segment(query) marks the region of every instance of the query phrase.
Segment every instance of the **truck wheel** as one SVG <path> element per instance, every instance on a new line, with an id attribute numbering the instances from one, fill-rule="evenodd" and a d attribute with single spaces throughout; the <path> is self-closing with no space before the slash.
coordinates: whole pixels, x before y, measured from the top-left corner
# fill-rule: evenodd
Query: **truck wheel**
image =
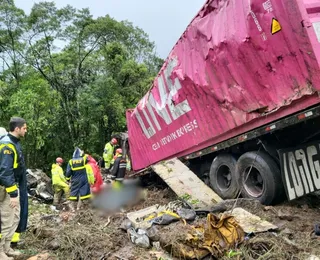
<path id="1" fill-rule="evenodd" d="M 213 161 L 210 170 L 210 184 L 212 188 L 221 198 L 226 199 L 231 199 L 236 197 L 239 191 L 236 174 L 236 166 L 237 160 L 231 155 L 227 154 L 217 155 Z"/>
<path id="2" fill-rule="evenodd" d="M 269 205 L 279 196 L 283 193 L 283 188 L 280 171 L 279 167 L 269 155 L 264 152 L 248 152 L 242 155 L 238 160 L 236 169 L 237 173 L 239 185 L 242 189 L 241 193 L 243 197 L 256 199 L 260 201 L 262 204 Z"/>

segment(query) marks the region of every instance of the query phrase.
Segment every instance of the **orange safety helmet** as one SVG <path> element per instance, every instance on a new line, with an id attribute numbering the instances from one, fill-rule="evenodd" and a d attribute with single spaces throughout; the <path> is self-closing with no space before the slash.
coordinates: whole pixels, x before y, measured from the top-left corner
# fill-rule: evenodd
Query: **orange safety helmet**
<path id="1" fill-rule="evenodd" d="M 61 165 L 64 161 L 61 157 L 57 157 L 59 158 L 56 158 L 56 163 L 61 163 Z"/>
<path id="2" fill-rule="evenodd" d="M 117 144 L 118 142 L 116 138 L 112 138 L 111 143 L 113 144 Z"/>
<path id="3" fill-rule="evenodd" d="M 122 149 L 120 148 L 119 148 L 115 151 L 117 152 L 115 153 L 122 154 Z"/>

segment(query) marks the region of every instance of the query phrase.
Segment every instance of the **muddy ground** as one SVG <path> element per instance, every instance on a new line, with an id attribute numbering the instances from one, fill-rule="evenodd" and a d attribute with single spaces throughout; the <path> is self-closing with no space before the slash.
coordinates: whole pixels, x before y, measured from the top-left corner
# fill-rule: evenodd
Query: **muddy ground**
<path id="1" fill-rule="evenodd" d="M 25 243 L 19 247 L 25 255 L 19 259 L 26 259 L 37 254 L 46 252 L 52 257 L 48 259 L 123 259 L 127 260 L 144 259 L 177 259 L 162 254 L 160 248 L 147 249 L 139 248 L 131 243 L 126 232 L 119 228 L 121 224 L 126 218 L 126 212 L 137 210 L 156 204 L 165 204 L 177 198 L 169 188 L 162 187 L 158 188 L 148 187 L 145 199 L 123 212 L 117 213 L 110 216 L 103 216 L 91 210 L 81 211 L 75 214 L 68 212 L 55 212 L 47 205 L 31 200 L 30 207 L 29 229 L 25 236 Z M 292 202 L 285 202 L 279 205 L 271 207 L 266 207 L 256 203 L 244 200 L 239 200 L 237 205 L 278 226 L 279 230 L 271 232 L 261 233 L 249 238 L 236 250 L 242 254 L 231 259 L 310 259 L 311 255 L 320 256 L 320 238 L 314 234 L 314 225 L 320 222 L 320 195 L 311 195 Z M 174 235 L 185 229 L 185 225 L 181 221 L 158 228 L 161 236 L 171 241 L 175 239 Z M 227 256 L 220 259 L 230 259 Z"/>

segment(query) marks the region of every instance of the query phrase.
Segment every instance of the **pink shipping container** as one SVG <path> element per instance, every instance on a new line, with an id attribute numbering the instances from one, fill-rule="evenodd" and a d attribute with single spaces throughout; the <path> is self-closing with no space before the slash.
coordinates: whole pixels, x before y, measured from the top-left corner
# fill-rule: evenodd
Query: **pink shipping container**
<path id="1" fill-rule="evenodd" d="M 138 170 L 167 158 L 183 156 L 229 139 L 307 108 L 319 103 L 320 77 L 320 0 L 208 0 L 189 25 L 172 50 L 148 93 L 144 96 L 134 109 L 127 111 L 127 122 L 133 169 Z"/>

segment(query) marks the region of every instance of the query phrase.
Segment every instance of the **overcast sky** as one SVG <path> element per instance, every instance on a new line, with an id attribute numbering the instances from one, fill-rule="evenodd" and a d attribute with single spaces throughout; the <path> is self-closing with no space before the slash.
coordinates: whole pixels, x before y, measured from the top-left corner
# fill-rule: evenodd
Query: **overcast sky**
<path id="1" fill-rule="evenodd" d="M 118 20 L 127 20 L 131 22 L 135 25 L 143 29 L 149 36 L 151 41 L 155 42 L 158 55 L 165 59 L 189 23 L 204 4 L 205 0 L 157 0 L 159 1 L 151 0 L 55 0 L 57 7 L 62 7 L 68 5 L 68 4 L 78 9 L 89 7 L 91 13 L 94 17 L 103 16 L 108 14 Z M 26 13 L 29 13 L 32 6 L 35 2 L 41 2 L 37 0 L 15 0 L 16 6 L 25 10 Z"/>

